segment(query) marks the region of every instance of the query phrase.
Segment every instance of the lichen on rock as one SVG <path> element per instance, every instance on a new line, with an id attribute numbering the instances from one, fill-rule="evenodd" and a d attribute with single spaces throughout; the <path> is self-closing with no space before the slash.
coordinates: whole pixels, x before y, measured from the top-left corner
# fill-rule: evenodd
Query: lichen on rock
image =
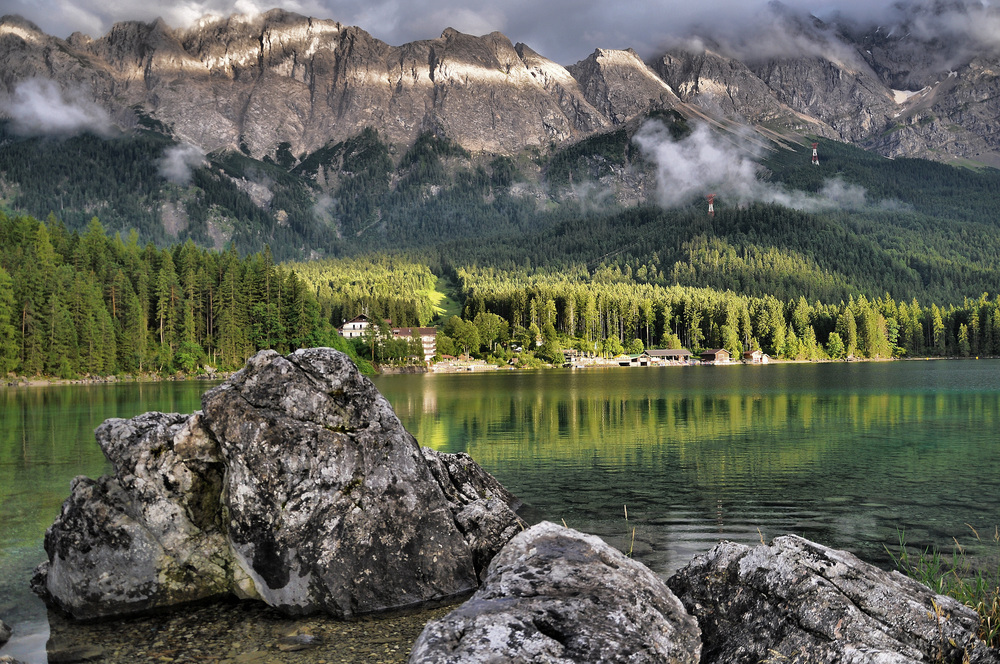
<path id="1" fill-rule="evenodd" d="M 428 624 L 414 645 L 410 664 L 469 664 L 493 662 L 568 662 L 698 663 L 701 646 L 698 624 L 658 576 L 639 562 L 631 560 L 596 537 L 544 521 L 512 539 L 493 560 L 481 587 L 469 601 L 444 617 Z"/>
<path id="2" fill-rule="evenodd" d="M 995 654 L 975 637 L 978 617 L 974 611 L 951 598 L 933 593 L 929 588 L 896 572 L 886 572 L 847 553 L 791 535 L 774 538 L 770 545 L 749 546 L 725 541 L 694 560 L 668 580 L 668 584 L 699 622 L 704 642 L 704 661 L 716 664 L 762 661 L 796 663 L 843 662 L 874 663 L 996 661 Z"/>
<path id="3" fill-rule="evenodd" d="M 478 584 L 478 570 L 523 524 L 512 510 L 517 501 L 467 456 L 458 463 L 441 461 L 450 455 L 424 454 L 382 396 L 345 355 L 332 349 L 304 349 L 283 357 L 272 351 L 261 351 L 226 382 L 203 395 L 202 411 L 189 415 L 149 413 L 128 420 L 108 419 L 95 433 L 116 474 L 95 480 L 78 477 L 59 517 L 46 534 L 47 563 L 41 565 L 32 584 L 38 593 L 76 618 L 94 618 L 140 612 L 229 594 L 261 600 L 290 615 L 323 611 L 341 617 L 399 609 L 470 593 Z M 466 483 L 482 493 L 472 502 L 449 488 Z M 449 467 L 464 469 L 461 479 L 447 477 Z"/>

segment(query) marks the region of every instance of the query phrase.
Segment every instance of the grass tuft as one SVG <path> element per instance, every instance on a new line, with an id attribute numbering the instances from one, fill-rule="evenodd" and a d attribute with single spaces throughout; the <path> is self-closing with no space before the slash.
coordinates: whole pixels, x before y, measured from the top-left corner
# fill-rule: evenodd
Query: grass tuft
<path id="1" fill-rule="evenodd" d="M 899 530 L 899 548 L 895 553 L 886 546 L 886 551 L 900 571 L 927 586 L 936 593 L 949 596 L 975 610 L 980 615 L 980 623 L 977 635 L 988 645 L 995 648 L 1000 646 L 1000 528 L 996 528 L 992 537 L 993 554 L 987 558 L 987 564 L 975 566 L 970 562 L 965 547 L 955 538 L 951 555 L 942 554 L 939 550 L 927 548 L 922 551 L 907 547 L 904 532 Z M 966 523 L 979 543 L 985 543 L 976 529 Z"/>

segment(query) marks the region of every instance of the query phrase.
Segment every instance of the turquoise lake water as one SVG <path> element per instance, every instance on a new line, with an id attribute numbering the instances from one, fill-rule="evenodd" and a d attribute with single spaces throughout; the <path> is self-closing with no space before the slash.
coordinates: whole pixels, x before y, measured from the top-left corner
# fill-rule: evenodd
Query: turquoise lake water
<path id="1" fill-rule="evenodd" d="M 752 543 L 786 533 L 799 534 L 885 566 L 902 529 L 910 545 L 951 547 L 954 537 L 985 562 L 995 547 L 976 543 L 972 527 L 988 540 L 1000 522 L 1000 360 L 985 360 L 710 367 L 676 367 L 381 376 L 374 380 L 420 443 L 446 452 L 468 452 L 525 502 L 524 515 L 531 521 L 547 519 L 599 535 L 666 576 L 723 538 Z M 150 410 L 192 413 L 208 383 L 190 381 L 113 385 L 0 388 L 0 614 L 18 633 L 2 654 L 43 653 L 47 612 L 26 587 L 33 568 L 44 559 L 42 540 L 76 475 L 98 476 L 110 470 L 93 438 L 93 429 L 107 417 L 129 417 Z"/>

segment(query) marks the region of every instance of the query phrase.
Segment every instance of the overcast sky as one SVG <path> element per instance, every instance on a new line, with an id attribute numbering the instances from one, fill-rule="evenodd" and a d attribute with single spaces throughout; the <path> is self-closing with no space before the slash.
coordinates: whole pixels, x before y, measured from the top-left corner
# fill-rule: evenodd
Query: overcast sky
<path id="1" fill-rule="evenodd" d="M 524 42 L 545 56 L 562 64 L 571 64 L 589 55 L 596 48 L 633 48 L 646 58 L 675 38 L 689 35 L 695 25 L 702 35 L 718 29 L 723 35 L 760 21 L 766 4 L 763 0 L 637 0 L 625 3 L 608 0 L 503 0 L 499 2 L 476 2 L 472 0 L 181 0 L 156 3 L 145 0 L 0 0 L 0 14 L 21 14 L 50 34 L 63 38 L 77 30 L 98 38 L 116 21 L 136 19 L 148 21 L 160 16 L 172 27 L 184 27 L 205 14 L 253 13 L 277 7 L 309 16 L 336 20 L 349 25 L 357 25 L 392 45 L 439 36 L 446 26 L 477 35 L 499 30 L 516 42 Z M 784 0 L 787 6 L 825 18 L 836 12 L 863 19 L 888 20 L 893 0 Z M 970 28 L 982 27 L 982 21 L 972 21 Z"/>

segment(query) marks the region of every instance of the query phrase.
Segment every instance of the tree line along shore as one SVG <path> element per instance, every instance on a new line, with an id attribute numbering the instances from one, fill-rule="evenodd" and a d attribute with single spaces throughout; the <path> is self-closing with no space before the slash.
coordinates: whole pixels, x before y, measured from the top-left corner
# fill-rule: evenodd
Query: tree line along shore
<path id="1" fill-rule="evenodd" d="M 234 370 L 256 351 L 267 347 L 283 352 L 309 346 L 331 346 L 346 351 L 359 363 L 413 363 L 413 344 L 350 343 L 335 332 L 338 325 L 360 314 L 400 326 L 437 326 L 437 355 L 465 354 L 492 362 L 523 366 L 562 365 L 565 350 L 611 356 L 653 348 L 726 349 L 735 357 L 758 349 L 779 360 L 817 360 L 1000 356 L 1000 298 L 986 294 L 951 305 L 860 294 L 837 302 L 743 294 L 732 290 L 654 283 L 642 279 L 657 266 L 602 265 L 592 271 L 577 265 L 558 270 L 461 265 L 435 266 L 452 282 L 456 304 L 453 313 L 440 308 L 439 278 L 421 258 L 382 254 L 300 263 L 275 264 L 268 249 L 245 256 L 200 248 L 190 241 L 164 248 L 139 244 L 137 233 L 108 235 L 95 217 L 83 233 L 70 231 L 52 215 L 44 222 L 29 216 L 0 213 L 0 375 L 73 379 L 85 376 L 189 374 Z"/>

